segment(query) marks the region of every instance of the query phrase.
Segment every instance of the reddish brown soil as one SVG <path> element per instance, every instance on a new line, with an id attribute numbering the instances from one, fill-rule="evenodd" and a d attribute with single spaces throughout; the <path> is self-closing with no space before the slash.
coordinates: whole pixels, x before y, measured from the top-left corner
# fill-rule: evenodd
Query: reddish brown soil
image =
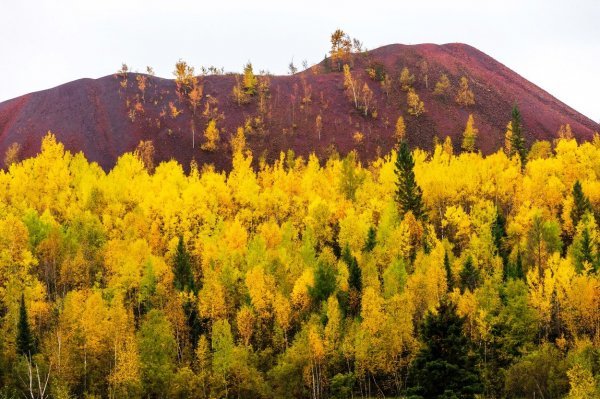
<path id="1" fill-rule="evenodd" d="M 327 71 L 326 62 L 293 76 L 272 76 L 265 131 L 249 135 L 248 142 L 257 157 L 276 158 L 280 151 L 292 148 L 297 154 L 306 155 L 313 151 L 322 156 L 336 150 L 343 154 L 356 147 L 364 161 L 386 152 L 392 147 L 395 121 L 401 113 L 406 119 L 409 141 L 414 147 L 431 148 L 435 136 L 451 136 L 457 149 L 469 113 L 473 113 L 480 133 L 477 146 L 485 153 L 493 152 L 502 145 L 505 128 L 509 120 L 513 103 L 518 103 L 523 116 L 527 140 L 530 145 L 535 139 L 553 139 L 561 124 L 569 123 L 578 139 L 590 139 L 600 126 L 477 49 L 463 44 L 432 45 L 428 44 L 410 46 L 397 44 L 383 47 L 354 57 L 353 72 L 369 85 L 374 92 L 378 114 L 376 119 L 361 117 L 344 94 L 342 73 Z M 140 140 L 153 140 L 158 161 L 174 158 L 186 165 L 194 158 L 200 163 L 213 163 L 219 168 L 226 168 L 230 165 L 229 137 L 248 117 L 257 116 L 256 98 L 251 104 L 239 106 L 230 98 L 235 75 L 208 76 L 203 78 L 205 98 L 198 114 L 202 113 L 207 94 L 217 99 L 219 111 L 225 115 L 219 126 L 222 130 L 220 149 L 213 153 L 201 150 L 202 132 L 208 120 L 201 116 L 197 117 L 196 147 L 192 148 L 190 109 L 177 101 L 174 81 L 150 76 L 141 113 L 131 122 L 125 100 L 134 100 L 140 93 L 135 82 L 135 74 L 129 74 L 127 89 L 120 88 L 120 79 L 112 75 L 97 79 L 83 79 L 0 103 L 0 155 L 13 142 L 21 143 L 24 157 L 39 152 L 41 138 L 50 130 L 73 152 L 83 151 L 87 158 L 98 163 L 104 168 L 111 168 L 120 154 L 134 149 Z M 394 80 L 395 88 L 401 68 L 407 65 L 417 78 L 415 89 L 425 104 L 426 113 L 418 118 L 406 114 L 406 94 L 396 89 L 388 99 L 377 82 L 367 78 L 364 69 L 371 62 L 381 62 Z M 442 73 L 448 74 L 455 90 L 462 75 L 467 76 L 477 104 L 466 109 L 457 106 L 453 98 L 441 99 L 433 94 L 433 86 Z M 161 111 L 168 108 L 169 100 L 184 112 L 175 119 L 160 115 Z M 424 59 L 429 63 L 428 88 L 419 73 L 418 65 Z M 311 103 L 302 105 L 304 80 L 312 92 Z M 322 114 L 323 128 L 320 141 L 315 130 L 315 117 Z M 365 138 L 362 144 L 355 144 L 351 136 L 357 131 L 363 132 Z"/>

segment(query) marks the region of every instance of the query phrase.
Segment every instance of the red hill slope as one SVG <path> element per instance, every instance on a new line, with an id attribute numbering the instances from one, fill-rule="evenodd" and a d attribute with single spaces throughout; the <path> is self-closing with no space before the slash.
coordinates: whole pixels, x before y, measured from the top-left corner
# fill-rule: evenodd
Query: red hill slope
<path id="1" fill-rule="evenodd" d="M 255 126 L 247 135 L 248 144 L 257 156 L 273 159 L 283 150 L 292 149 L 298 154 L 306 155 L 312 152 L 325 156 L 334 149 L 344 154 L 355 147 L 365 161 L 392 148 L 394 126 L 399 114 L 405 117 L 409 142 L 414 146 L 430 148 L 436 135 L 440 137 L 451 136 L 457 150 L 468 115 L 472 113 L 479 131 L 478 146 L 484 153 L 494 152 L 501 145 L 513 103 L 517 102 L 522 112 L 528 145 L 534 140 L 554 138 L 561 124 L 570 124 L 577 139 L 590 139 L 599 126 L 505 66 L 475 48 L 462 44 L 425 44 L 412 46 L 396 44 L 352 56 L 352 73 L 372 89 L 377 114 L 376 118 L 360 116 L 344 92 L 342 72 L 330 72 L 326 62 L 291 76 L 271 76 L 262 127 Z M 259 115 L 256 96 L 249 104 L 239 105 L 232 98 L 232 89 L 236 82 L 236 75 L 209 75 L 201 78 L 204 87 L 202 101 L 196 113 L 196 146 L 192 147 L 191 108 L 177 99 L 175 81 L 149 76 L 143 96 L 137 85 L 136 74 L 129 73 L 124 88 L 120 77 L 108 76 L 98 79 L 83 79 L 0 103 L 0 154 L 14 142 L 22 145 L 22 156 L 34 155 L 39 149 L 41 139 L 49 129 L 72 151 L 83 151 L 87 158 L 109 169 L 120 154 L 134 149 L 140 140 L 153 140 L 158 161 L 174 158 L 186 165 L 194 158 L 200 163 L 212 163 L 221 168 L 227 168 L 230 162 L 229 138 L 239 126 Z M 424 104 L 427 112 L 417 118 L 407 113 L 406 93 L 400 90 L 398 80 L 401 69 L 406 66 L 416 76 L 414 87 Z M 218 109 L 221 139 L 218 150 L 210 152 L 201 149 L 203 131 L 210 117 L 202 115 L 207 103 Z M 466 108 L 457 106 L 454 97 L 461 76 L 467 76 L 477 104 Z M 380 82 L 370 79 L 365 72 L 366 66 L 379 64 L 392 80 L 392 90 L 386 95 Z M 452 93 L 444 99 L 433 94 L 433 87 L 443 72 L 447 74 L 452 84 Z M 316 127 L 316 116 L 321 114 L 322 130 L 319 138 Z M 175 118 L 171 116 L 169 102 L 182 112 Z M 365 138 L 358 144 L 352 137 L 358 130 Z M 428 63 L 427 82 L 421 67 L 423 60 Z M 133 114 L 136 101 L 142 106 Z"/>

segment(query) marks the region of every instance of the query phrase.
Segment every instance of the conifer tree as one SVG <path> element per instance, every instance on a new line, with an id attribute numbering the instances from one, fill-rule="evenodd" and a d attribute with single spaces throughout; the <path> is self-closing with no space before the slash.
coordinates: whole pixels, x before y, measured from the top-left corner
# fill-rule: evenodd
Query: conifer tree
<path id="1" fill-rule="evenodd" d="M 425 207 L 422 198 L 422 191 L 415 179 L 414 170 L 414 161 L 406 140 L 400 141 L 395 167 L 395 171 L 397 178 L 396 200 L 402 217 L 408 212 L 412 212 L 416 219 L 421 220 L 426 219 Z"/>
<path id="2" fill-rule="evenodd" d="M 577 227 L 584 214 L 592 210 L 590 201 L 583 192 L 581 183 L 577 180 L 574 184 L 572 192 L 573 198 L 573 207 L 570 215 L 573 223 L 573 227 Z"/>
<path id="3" fill-rule="evenodd" d="M 506 222 L 505 218 L 503 214 L 500 210 L 497 210 L 495 222 L 492 225 L 492 234 L 495 246 L 498 254 L 502 259 L 504 267 L 506 266 L 508 259 L 508 254 L 503 244 L 507 236 L 506 229 Z"/>
<path id="4" fill-rule="evenodd" d="M 182 237 L 180 235 L 179 239 L 174 261 L 174 284 L 176 289 L 180 291 L 190 291 L 195 292 L 195 288 L 194 279 L 192 271 L 191 258 L 185 247 Z"/>
<path id="5" fill-rule="evenodd" d="M 473 292 L 480 282 L 480 275 L 479 270 L 475 267 L 471 256 L 469 255 L 460 273 L 461 288 L 464 292 L 467 288 L 468 289 Z"/>
<path id="6" fill-rule="evenodd" d="M 367 239 L 363 248 L 363 250 L 367 252 L 371 252 L 375 247 L 377 243 L 376 238 L 376 231 L 374 227 L 370 225 L 368 232 Z"/>
<path id="7" fill-rule="evenodd" d="M 361 270 L 358 265 L 356 258 L 351 253 L 350 249 L 347 244 L 344 248 L 342 255 L 342 258 L 348 267 L 349 275 L 348 282 L 350 289 L 354 289 L 358 292 L 362 292 L 362 281 Z"/>
<path id="8" fill-rule="evenodd" d="M 511 144 L 511 148 L 513 153 L 519 154 L 521 162 L 524 168 L 527 158 L 527 150 L 525 146 L 525 141 L 523 135 L 523 130 L 520 111 L 515 103 L 512 110 L 512 117 L 510 127 L 511 132 L 510 136 Z"/>
<path id="9" fill-rule="evenodd" d="M 191 257 L 185 246 L 182 238 L 180 235 L 174 261 L 174 277 L 173 282 L 177 290 L 195 294 L 198 292 L 192 270 L 192 264 Z M 202 332 L 200 316 L 198 313 L 198 308 L 196 303 L 187 297 L 183 303 L 183 308 L 190 334 L 189 336 L 192 347 L 195 347 Z"/>
<path id="10" fill-rule="evenodd" d="M 525 280 L 525 275 L 522 260 L 521 252 L 519 251 L 517 254 L 517 258 L 515 262 L 514 269 L 512 277 L 515 279 Z"/>
<path id="11" fill-rule="evenodd" d="M 348 245 L 346 245 L 342 253 L 342 259 L 347 265 L 349 274 L 348 279 L 349 290 L 348 295 L 344 301 L 347 305 L 347 311 L 350 316 L 357 316 L 360 312 L 360 306 L 362 294 L 362 273 L 357 261 L 356 257 L 353 256 Z"/>
<path id="12" fill-rule="evenodd" d="M 575 258 L 576 258 L 575 264 L 578 272 L 582 271 L 586 262 L 593 267 L 594 265 L 594 255 L 593 257 L 594 250 L 588 226 L 585 226 L 582 232 L 577 251 Z"/>
<path id="13" fill-rule="evenodd" d="M 36 353 L 35 339 L 30 327 L 25 303 L 24 294 L 22 294 L 21 297 L 19 309 L 19 317 L 17 327 L 16 349 L 18 354 L 30 357 Z"/>
<path id="14" fill-rule="evenodd" d="M 452 291 L 454 287 L 454 280 L 451 268 L 450 262 L 447 251 L 444 254 L 444 267 L 446 275 L 447 289 L 448 293 Z"/>
<path id="15" fill-rule="evenodd" d="M 244 67 L 243 84 L 243 88 L 246 94 L 253 96 L 257 93 L 257 87 L 258 81 L 253 71 L 253 67 L 250 61 Z"/>
<path id="16" fill-rule="evenodd" d="M 470 355 L 471 343 L 468 337 L 463 331 L 465 320 L 456 313 L 456 305 L 444 298 L 440 303 L 436 313 L 428 312 L 422 327 L 421 339 L 426 344 L 417 355 L 411 366 L 411 371 L 412 380 L 409 385 L 408 395 L 417 395 L 424 398 L 453 398 L 470 399 L 482 391 L 480 376 L 475 366 L 475 359 Z"/>
<path id="17" fill-rule="evenodd" d="M 336 285 L 336 277 L 335 270 L 328 264 L 322 261 L 319 261 L 314 273 L 314 283 L 308 290 L 309 294 L 317 304 L 328 299 L 331 294 L 335 291 Z"/>

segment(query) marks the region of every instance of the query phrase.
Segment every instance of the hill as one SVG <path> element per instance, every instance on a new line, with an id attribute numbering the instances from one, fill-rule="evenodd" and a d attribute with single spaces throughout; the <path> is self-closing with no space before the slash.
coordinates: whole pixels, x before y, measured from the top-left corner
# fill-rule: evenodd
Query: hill
<path id="1" fill-rule="evenodd" d="M 261 81 L 268 84 L 264 97 L 251 96 L 248 104 L 239 104 L 232 98 L 232 90 L 241 77 L 233 74 L 216 74 L 199 77 L 204 92 L 194 113 L 186 100 L 178 96 L 175 81 L 142 74 L 126 73 L 95 79 L 83 79 L 0 103 L 0 154 L 13 143 L 20 143 L 23 157 L 38 153 L 42 136 L 50 129 L 70 151 L 83 151 L 87 158 L 98 163 L 105 169 L 110 168 L 120 154 L 134 149 L 140 140 L 153 140 L 157 161 L 175 158 L 186 166 L 194 158 L 199 163 L 211 163 L 221 169 L 230 166 L 229 139 L 239 126 L 246 126 L 247 142 L 256 155 L 269 159 L 278 158 L 279 152 L 292 148 L 297 154 L 305 156 L 312 152 L 322 156 L 335 151 L 345 153 L 356 147 L 363 161 L 390 150 L 394 143 L 394 127 L 398 116 L 404 115 L 410 145 L 430 149 L 435 137 L 452 137 L 457 150 L 469 114 L 473 113 L 479 132 L 478 147 L 485 153 L 493 152 L 504 143 L 504 134 L 513 104 L 518 103 L 524 122 L 528 144 L 537 139 L 553 139 L 561 125 L 569 123 L 577 139 L 590 139 L 598 125 L 497 61 L 471 46 L 454 44 L 390 45 L 351 56 L 352 73 L 356 79 L 367 84 L 373 94 L 373 105 L 377 115 L 363 116 L 349 99 L 345 90 L 343 72 L 332 71 L 328 60 L 291 76 L 269 76 Z M 418 117 L 407 114 L 406 93 L 400 89 L 398 79 L 404 66 L 415 76 L 413 87 L 424 103 L 426 112 Z M 202 133 L 211 118 L 215 118 L 222 137 L 215 152 L 202 150 Z M 465 76 L 475 97 L 475 105 L 461 107 L 454 100 L 459 80 Z M 434 85 L 443 73 L 447 75 L 453 87 L 445 97 L 434 94 Z M 359 142 L 353 138 L 356 131 L 363 133 L 363 140 Z M 368 67 L 377 72 L 372 80 L 366 71 Z M 388 89 L 378 78 L 389 77 Z M 318 114 L 323 128 L 316 127 Z M 192 139 L 192 120 L 196 131 Z"/>

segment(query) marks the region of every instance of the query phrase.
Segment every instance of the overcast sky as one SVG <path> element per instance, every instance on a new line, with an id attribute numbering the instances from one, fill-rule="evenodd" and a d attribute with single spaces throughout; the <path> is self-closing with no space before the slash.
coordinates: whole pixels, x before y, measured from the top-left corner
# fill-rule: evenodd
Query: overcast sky
<path id="1" fill-rule="evenodd" d="M 477 47 L 595 121 L 600 121 L 600 0 L 545 1 L 417 0 L 364 1 L 286 0 L 243 1 L 233 0 L 210 1 L 194 0 L 0 0 L 0 101 L 84 77 L 95 78 L 114 73 L 124 61 L 134 70 L 144 71 L 146 65 L 153 66 L 159 76 L 171 78 L 174 64 L 180 57 L 195 66 L 214 65 L 230 71 L 240 71 L 245 61 L 252 60 L 256 70 L 264 69 L 276 74 L 285 73 L 292 56 L 297 66 L 305 59 L 311 64 L 320 61 L 328 50 L 330 33 L 339 27 L 360 40 L 370 49 L 393 42 L 405 44 L 463 42 Z"/>

